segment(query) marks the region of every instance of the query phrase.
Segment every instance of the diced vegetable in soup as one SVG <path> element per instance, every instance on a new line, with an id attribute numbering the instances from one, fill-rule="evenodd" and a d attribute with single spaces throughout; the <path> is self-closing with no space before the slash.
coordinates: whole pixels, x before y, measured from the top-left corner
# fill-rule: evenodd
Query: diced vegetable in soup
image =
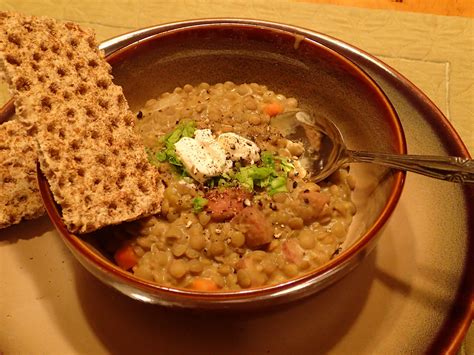
<path id="1" fill-rule="evenodd" d="M 244 289 L 276 284 L 301 275 L 324 264 L 336 254 L 345 237 L 356 209 L 350 198 L 354 182 L 347 170 L 341 170 L 322 183 L 316 184 L 299 161 L 305 151 L 302 143 L 285 139 L 269 122 L 277 114 L 299 109 L 297 99 L 274 93 L 265 86 L 254 83 L 238 85 L 230 82 L 211 85 L 204 83 L 195 86 L 187 85 L 148 101 L 138 113 L 135 127 L 147 149 L 150 162 L 159 170 L 166 187 L 161 214 L 117 227 L 113 231 L 120 236 L 121 244 L 114 247 L 115 259 L 118 265 L 140 277 L 163 285 L 212 292 Z"/>

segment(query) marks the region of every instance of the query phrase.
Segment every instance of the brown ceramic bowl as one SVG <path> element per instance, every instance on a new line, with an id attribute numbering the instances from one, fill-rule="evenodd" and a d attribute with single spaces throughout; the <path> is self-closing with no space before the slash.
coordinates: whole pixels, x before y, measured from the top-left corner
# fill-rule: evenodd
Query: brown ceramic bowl
<path id="1" fill-rule="evenodd" d="M 197 84 L 201 82 L 216 83 L 229 80 L 236 83 L 255 82 L 267 85 L 270 89 L 298 99 L 301 107 L 314 114 L 323 115 L 337 123 L 349 148 L 394 153 L 406 153 L 405 140 L 397 114 L 384 94 L 369 76 L 346 58 L 308 38 L 308 32 L 280 25 L 278 29 L 264 22 L 240 20 L 201 20 L 159 26 L 130 33 L 105 42 L 101 46 L 113 68 L 115 83 L 121 85 L 132 109 L 137 110 L 149 99 L 187 83 Z M 63 223 L 45 178 L 39 173 L 39 184 L 48 214 L 65 242 L 76 258 L 93 274 L 105 283 L 133 298 L 146 302 L 166 305 L 215 309 L 232 308 L 250 308 L 294 300 L 318 291 L 339 279 L 355 267 L 373 248 L 400 197 L 404 181 L 404 173 L 391 171 L 374 165 L 362 164 L 350 167 L 358 182 L 353 197 L 357 210 L 342 253 L 325 265 L 302 276 L 280 284 L 242 291 L 206 293 L 162 286 L 140 279 L 120 269 L 84 239 L 68 232 Z"/>

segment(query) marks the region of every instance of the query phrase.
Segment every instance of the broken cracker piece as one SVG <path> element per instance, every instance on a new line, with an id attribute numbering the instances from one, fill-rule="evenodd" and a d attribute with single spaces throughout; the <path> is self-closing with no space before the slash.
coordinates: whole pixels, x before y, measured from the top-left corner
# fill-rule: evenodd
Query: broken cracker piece
<path id="1" fill-rule="evenodd" d="M 63 219 L 69 231 L 83 233 L 90 232 L 105 226 L 133 220 L 159 212 L 164 189 L 157 170 L 149 164 L 145 151 L 133 129 L 133 118 L 121 88 L 112 83 L 111 68 L 98 48 L 93 32 L 72 23 L 60 23 L 52 19 L 0 12 L 0 64 L 14 97 L 18 118 L 35 137 L 38 145 L 38 156 L 41 168 L 48 181 L 55 200 L 61 207 Z"/>
<path id="2" fill-rule="evenodd" d="M 4 228 L 22 221 L 36 218 L 44 214 L 45 212 L 39 190 L 36 171 L 37 165 L 37 149 L 35 139 L 30 135 L 22 123 L 16 120 L 13 120 L 0 124 L 0 228 Z"/>

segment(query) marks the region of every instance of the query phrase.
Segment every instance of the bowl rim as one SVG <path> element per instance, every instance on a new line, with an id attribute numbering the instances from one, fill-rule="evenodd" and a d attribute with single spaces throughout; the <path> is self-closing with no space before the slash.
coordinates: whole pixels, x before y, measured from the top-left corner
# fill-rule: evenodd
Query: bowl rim
<path id="1" fill-rule="evenodd" d="M 296 278 L 278 284 L 236 291 L 201 292 L 182 288 L 165 286 L 133 276 L 130 272 L 123 270 L 104 257 L 100 257 L 79 237 L 69 232 L 62 221 L 46 180 L 38 166 L 38 178 L 40 190 L 47 213 L 61 236 L 71 246 L 90 262 L 100 269 L 110 272 L 112 276 L 122 281 L 131 282 L 139 288 L 167 298 L 175 296 L 195 301 L 234 303 L 254 301 L 256 297 L 260 300 L 275 299 L 292 292 L 297 289 L 304 288 L 325 280 L 334 273 L 350 264 L 354 256 L 360 254 L 371 245 L 371 241 L 375 238 L 394 210 L 400 198 L 404 184 L 406 172 L 401 171 L 393 172 L 394 184 L 386 204 L 367 232 L 363 235 L 352 245 L 327 263 Z M 305 36 L 304 41 L 309 41 L 315 46 L 336 58 L 357 75 L 359 80 L 370 87 L 380 104 L 384 105 L 385 112 L 392 130 L 392 135 L 396 144 L 395 147 L 400 154 L 406 153 L 406 142 L 400 120 L 393 106 L 379 85 L 363 70 L 347 58 L 333 50 Z M 293 35 L 300 34 L 292 30 L 277 29 L 260 23 L 248 23 L 244 21 L 231 22 L 214 19 L 207 23 L 202 20 L 181 22 L 178 27 L 170 29 L 165 25 L 152 27 L 155 31 L 163 29 L 151 35 L 131 42 L 121 48 L 117 48 L 109 53 L 106 58 L 109 62 L 128 50 L 137 48 L 151 41 L 174 32 L 187 31 L 208 26 L 215 27 L 236 27 L 257 28 L 277 33 L 284 33 Z M 143 33 L 143 29 L 131 32 L 127 35 Z M 105 43 L 117 43 L 111 39 Z M 99 48 L 104 49 L 104 43 Z"/>

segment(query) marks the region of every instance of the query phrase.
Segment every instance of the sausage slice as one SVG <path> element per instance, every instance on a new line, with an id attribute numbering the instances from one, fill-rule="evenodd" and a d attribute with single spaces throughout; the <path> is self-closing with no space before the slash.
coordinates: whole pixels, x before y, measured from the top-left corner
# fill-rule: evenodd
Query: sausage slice
<path id="1" fill-rule="evenodd" d="M 241 188 L 227 188 L 223 190 L 219 189 L 213 189 L 206 194 L 206 198 L 208 199 L 207 210 L 210 211 L 212 220 L 220 222 L 232 219 L 235 216 L 245 207 L 244 203 L 245 199 L 251 198 L 252 194 L 248 191 Z"/>
<path id="2" fill-rule="evenodd" d="M 244 233 L 246 245 L 250 248 L 257 248 L 271 242 L 273 235 L 273 228 L 271 223 L 261 211 L 254 207 L 246 207 L 239 212 L 232 220 L 232 222 L 236 227 L 238 229 Z"/>

